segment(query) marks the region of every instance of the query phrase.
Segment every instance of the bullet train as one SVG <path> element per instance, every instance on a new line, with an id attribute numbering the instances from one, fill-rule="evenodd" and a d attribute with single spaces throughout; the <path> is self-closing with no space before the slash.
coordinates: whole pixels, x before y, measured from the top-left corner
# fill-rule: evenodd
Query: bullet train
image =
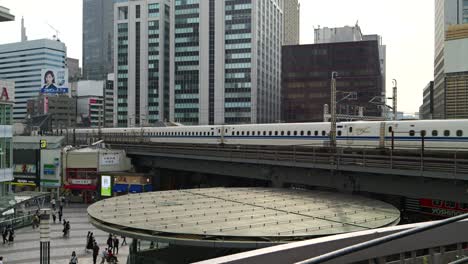
<path id="1" fill-rule="evenodd" d="M 68 129 L 68 131 L 55 131 L 60 134 L 73 134 L 79 142 L 94 142 L 101 139 L 108 143 L 141 142 L 193 144 L 258 145 L 295 146 L 326 146 L 330 141 L 330 123 L 326 122 L 318 123 L 285 123 L 263 124 L 230 125 L 193 126 L 151 127 L 84 129 Z M 337 122 L 336 137 L 338 147 L 363 148 L 391 148 L 398 149 L 415 148 L 436 149 L 468 151 L 468 120 L 413 120 L 409 121 L 373 121 Z"/>

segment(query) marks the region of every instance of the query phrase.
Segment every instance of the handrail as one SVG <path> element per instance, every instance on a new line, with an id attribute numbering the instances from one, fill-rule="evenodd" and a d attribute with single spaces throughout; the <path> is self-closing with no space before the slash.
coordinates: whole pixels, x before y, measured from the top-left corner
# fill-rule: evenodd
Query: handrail
<path id="1" fill-rule="evenodd" d="M 422 232 L 439 227 L 452 223 L 457 222 L 461 220 L 468 219 L 468 213 L 461 215 L 457 216 L 443 220 L 430 224 L 425 225 L 393 234 L 375 239 L 350 246 L 334 251 L 324 254 L 320 256 L 305 260 L 304 261 L 296 262 L 298 264 L 317 264 L 322 263 L 360 251 L 369 248 L 376 246 L 398 239 Z"/>

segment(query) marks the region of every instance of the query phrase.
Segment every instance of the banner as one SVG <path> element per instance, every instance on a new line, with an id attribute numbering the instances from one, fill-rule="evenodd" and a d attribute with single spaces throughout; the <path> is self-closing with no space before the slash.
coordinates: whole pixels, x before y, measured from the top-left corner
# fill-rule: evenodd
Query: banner
<path id="1" fill-rule="evenodd" d="M 111 196 L 111 176 L 106 175 L 102 175 L 101 178 L 101 196 Z"/>
<path id="2" fill-rule="evenodd" d="M 42 69 L 41 74 L 41 81 L 42 85 L 40 90 L 42 94 L 69 94 L 68 81 L 68 69 L 60 69 L 48 68 L 46 69 Z"/>
<path id="3" fill-rule="evenodd" d="M 104 165 L 104 166 L 109 165 L 118 165 L 119 163 L 120 158 L 120 154 L 118 153 L 104 153 L 106 154 L 101 154 L 100 164 L 101 166 Z"/>

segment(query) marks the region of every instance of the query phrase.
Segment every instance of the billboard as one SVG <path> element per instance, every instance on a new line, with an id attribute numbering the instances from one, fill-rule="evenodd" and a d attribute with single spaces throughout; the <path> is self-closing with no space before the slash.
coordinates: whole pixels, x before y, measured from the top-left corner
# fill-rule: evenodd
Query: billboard
<path id="1" fill-rule="evenodd" d="M 104 166 L 111 165 L 118 165 L 120 160 L 120 153 L 103 153 L 105 154 L 101 154 L 100 165 Z"/>
<path id="2" fill-rule="evenodd" d="M 42 69 L 41 74 L 41 94 L 69 94 L 68 77 L 68 69 L 56 68 L 48 68 L 46 69 Z"/>
<path id="3" fill-rule="evenodd" d="M 101 196 L 111 196 L 111 176 L 106 175 L 102 175 L 101 178 Z"/>

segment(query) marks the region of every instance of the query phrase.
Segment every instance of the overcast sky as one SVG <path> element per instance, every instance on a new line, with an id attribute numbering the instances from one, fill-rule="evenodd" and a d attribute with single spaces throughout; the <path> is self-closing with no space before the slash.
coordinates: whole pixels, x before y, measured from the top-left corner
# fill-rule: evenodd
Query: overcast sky
<path id="1" fill-rule="evenodd" d="M 429 81 L 433 80 L 434 28 L 434 1 L 420 0 L 301 0 L 301 44 L 309 44 L 314 42 L 314 27 L 331 27 L 354 26 L 357 20 L 364 34 L 377 34 L 383 36 L 383 42 L 387 47 L 387 70 L 386 74 L 387 96 L 391 97 L 392 79 L 396 79 L 398 83 L 398 109 L 407 113 L 417 112 L 422 102 L 422 91 Z M 0 23 L 0 44 L 20 41 L 20 19 L 24 15 L 28 39 L 51 38 L 57 33 L 48 24 L 59 31 L 59 38 L 66 44 L 69 57 L 78 58 L 81 65 L 82 51 L 82 0 L 0 0 L 0 5 L 9 8 L 11 13 L 16 16 L 16 21 Z"/>

